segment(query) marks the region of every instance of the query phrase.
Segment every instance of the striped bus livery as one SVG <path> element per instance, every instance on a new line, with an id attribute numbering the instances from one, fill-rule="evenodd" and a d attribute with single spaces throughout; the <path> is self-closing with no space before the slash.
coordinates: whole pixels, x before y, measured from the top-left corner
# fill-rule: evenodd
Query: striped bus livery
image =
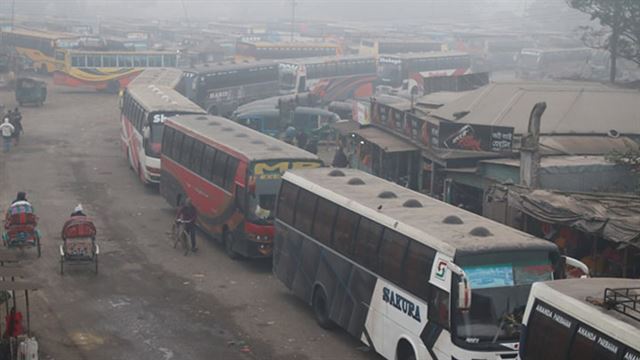
<path id="1" fill-rule="evenodd" d="M 141 79 L 136 85 L 132 85 L 127 88 L 122 96 L 121 103 L 121 139 L 123 152 L 132 169 L 136 172 L 143 183 L 158 183 L 160 179 L 160 161 L 161 143 L 164 125 L 164 121 L 171 116 L 189 114 L 204 114 L 203 110 L 170 87 L 161 85 L 147 84 Z M 181 75 L 178 70 L 167 70 L 169 74 L 150 76 L 149 81 L 163 79 L 170 83 L 172 78 L 177 78 Z"/>
<path id="2" fill-rule="evenodd" d="M 514 359 L 517 355 L 520 324 L 517 318 L 522 316 L 531 284 L 536 281 L 553 279 L 555 266 L 560 258 L 557 247 L 553 244 L 376 177 L 356 169 L 323 169 L 291 170 L 284 174 L 277 202 L 273 265 L 274 274 L 296 295 L 312 306 L 317 322 L 324 327 L 339 326 L 387 359 Z"/>
<path id="3" fill-rule="evenodd" d="M 172 206 L 179 206 L 188 197 L 196 208 L 198 216 L 197 223 L 200 229 L 224 243 L 225 250 L 231 258 L 243 257 L 271 257 L 274 232 L 273 209 L 282 174 L 289 169 L 315 168 L 322 166 L 321 160 L 315 155 L 221 117 L 196 115 L 176 116 L 167 120 L 162 148 L 160 192 Z"/>

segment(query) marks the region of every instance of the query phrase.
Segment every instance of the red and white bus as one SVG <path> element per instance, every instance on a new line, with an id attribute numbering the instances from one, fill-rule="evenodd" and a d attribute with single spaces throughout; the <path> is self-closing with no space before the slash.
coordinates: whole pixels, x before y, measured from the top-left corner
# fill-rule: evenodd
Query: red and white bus
<path id="1" fill-rule="evenodd" d="M 162 147 L 160 192 L 172 206 L 179 206 L 188 197 L 197 210 L 198 215 L 197 224 L 200 229 L 223 242 L 228 255 L 233 259 L 241 256 L 255 258 L 271 256 L 274 231 L 273 210 L 282 175 L 288 169 L 316 168 L 322 166 L 322 161 L 315 155 L 224 118 L 212 116 L 195 115 L 170 118 L 166 121 Z"/>
<path id="2" fill-rule="evenodd" d="M 128 86 L 123 95 L 121 105 L 121 137 L 123 150 L 131 166 L 144 183 L 158 183 L 160 179 L 160 156 L 162 135 L 165 119 L 171 116 L 189 114 L 205 114 L 204 110 L 171 88 L 164 86 L 158 86 L 152 84 Z"/>
<path id="3" fill-rule="evenodd" d="M 355 98 L 368 98 L 373 95 L 374 85 L 377 78 L 377 62 L 375 57 L 363 56 L 347 56 L 343 57 L 325 57 L 307 58 L 281 61 L 279 65 L 280 89 L 283 93 L 292 93 L 310 92 L 318 96 L 323 102 L 340 101 Z"/>

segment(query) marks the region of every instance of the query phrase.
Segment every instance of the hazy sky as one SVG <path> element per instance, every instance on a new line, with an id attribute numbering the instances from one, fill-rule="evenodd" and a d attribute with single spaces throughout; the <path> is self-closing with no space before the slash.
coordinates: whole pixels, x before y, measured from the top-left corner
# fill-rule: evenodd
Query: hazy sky
<path id="1" fill-rule="evenodd" d="M 564 0 L 295 0 L 297 19 L 310 19 L 362 21 L 376 21 L 400 23 L 429 23 L 455 20 L 484 25 L 499 26 L 521 25 L 520 16 L 527 13 L 527 9 L 533 8 L 539 10 L 532 15 L 538 19 L 552 23 L 562 23 L 565 15 L 570 12 Z M 98 16 L 119 18 L 144 17 L 151 19 L 166 18 L 183 21 L 185 18 L 213 20 L 221 18 L 231 18 L 241 21 L 290 19 L 293 0 L 15 0 L 16 12 L 19 15 L 27 12 L 57 16 L 61 15 L 80 16 L 90 19 Z M 10 12 L 12 0 L 4 0 L 0 5 L 0 11 L 6 14 Z"/>

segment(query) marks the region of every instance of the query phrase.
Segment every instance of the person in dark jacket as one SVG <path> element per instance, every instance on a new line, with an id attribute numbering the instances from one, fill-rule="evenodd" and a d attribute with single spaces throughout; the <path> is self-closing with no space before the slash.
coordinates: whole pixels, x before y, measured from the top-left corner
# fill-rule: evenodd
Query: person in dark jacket
<path id="1" fill-rule="evenodd" d="M 346 168 L 349 164 L 347 157 L 342 147 L 339 147 L 336 152 L 333 159 L 332 164 L 333 167 L 342 168 Z"/>
<path id="2" fill-rule="evenodd" d="M 189 198 L 187 198 L 183 206 L 179 210 L 176 218 L 184 222 L 185 224 L 185 229 L 190 236 L 191 246 L 192 251 L 197 251 L 196 242 L 196 226 L 195 224 L 197 216 L 197 211 Z"/>

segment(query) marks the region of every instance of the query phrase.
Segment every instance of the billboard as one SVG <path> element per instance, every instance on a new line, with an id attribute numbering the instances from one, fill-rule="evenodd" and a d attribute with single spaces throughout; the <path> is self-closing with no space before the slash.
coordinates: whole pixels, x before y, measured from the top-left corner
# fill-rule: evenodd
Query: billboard
<path id="1" fill-rule="evenodd" d="M 438 146 L 443 149 L 496 152 L 511 152 L 513 143 L 513 127 L 495 126 L 441 122 L 439 125 L 438 140 Z"/>

